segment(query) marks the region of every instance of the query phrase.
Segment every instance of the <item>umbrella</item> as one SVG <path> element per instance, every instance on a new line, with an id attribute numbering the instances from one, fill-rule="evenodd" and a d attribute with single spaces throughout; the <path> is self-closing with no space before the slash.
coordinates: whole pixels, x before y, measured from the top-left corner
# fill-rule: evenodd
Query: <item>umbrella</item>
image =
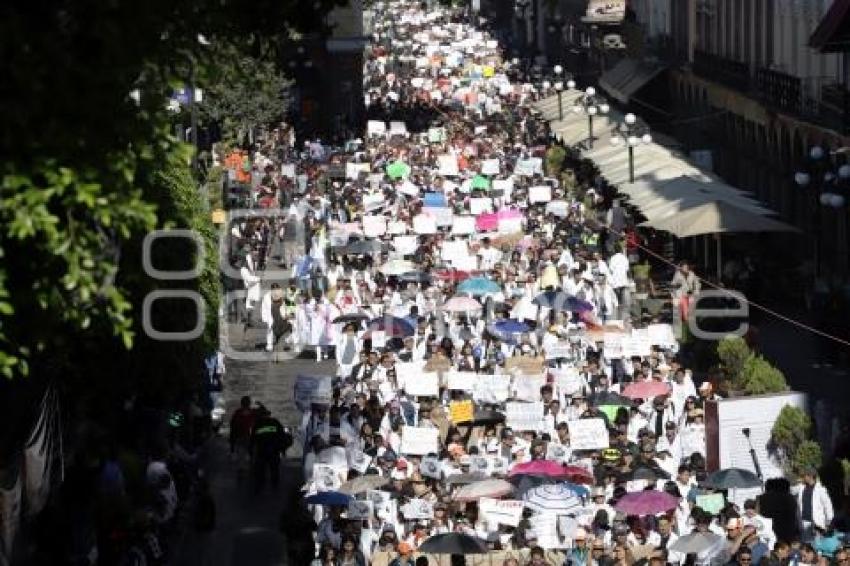
<path id="1" fill-rule="evenodd" d="M 412 271 L 398 276 L 398 279 L 405 282 L 426 283 L 431 281 L 431 276 L 426 273 L 418 271 Z"/>
<path id="2" fill-rule="evenodd" d="M 469 297 L 463 297 L 457 296 L 451 298 L 442 305 L 442 310 L 449 313 L 460 312 L 479 311 L 482 309 L 482 305 L 475 300 Z"/>
<path id="3" fill-rule="evenodd" d="M 487 554 L 489 551 L 485 540 L 479 538 L 456 532 L 435 535 L 428 538 L 419 546 L 418 551 L 421 554 L 458 554 L 462 555 L 471 554 Z"/>
<path id="4" fill-rule="evenodd" d="M 706 479 L 703 485 L 716 489 L 724 490 L 729 489 L 762 487 L 762 482 L 758 476 L 749 470 L 738 468 L 731 468 L 717 471 L 709 475 Z"/>
<path id="5" fill-rule="evenodd" d="M 409 165 L 401 161 L 395 161 L 386 166 L 386 172 L 389 177 L 393 179 L 398 179 L 406 177 L 410 174 L 411 170 Z"/>
<path id="6" fill-rule="evenodd" d="M 593 474 L 586 469 L 578 466 L 567 465 L 563 467 L 563 476 L 567 479 L 573 482 L 580 483 L 593 484 L 595 481 Z"/>
<path id="7" fill-rule="evenodd" d="M 449 270 L 441 270 L 434 272 L 433 276 L 440 280 L 451 281 L 462 281 L 467 279 L 471 276 L 469 272 L 451 269 Z"/>
<path id="8" fill-rule="evenodd" d="M 417 271 L 417 265 L 411 261 L 395 259 L 397 260 L 391 260 L 380 267 L 380 271 L 385 275 L 390 276 L 396 275 L 396 276 L 405 274 L 410 272 Z"/>
<path id="9" fill-rule="evenodd" d="M 519 333 L 523 333 L 529 331 L 529 326 L 523 322 L 511 319 L 497 321 L 494 325 L 495 330 L 501 333 L 506 333 L 510 334 Z"/>
<path id="10" fill-rule="evenodd" d="M 560 311 L 581 313 L 585 312 L 589 312 L 593 310 L 593 305 L 586 301 L 577 298 L 562 291 L 545 291 L 534 298 L 533 303 L 537 305 Z"/>
<path id="11" fill-rule="evenodd" d="M 505 415 L 499 411 L 491 410 L 476 410 L 471 424 L 475 426 L 483 426 L 497 424 L 505 421 Z"/>
<path id="12" fill-rule="evenodd" d="M 689 534 L 679 537 L 675 542 L 671 544 L 668 550 L 678 552 L 684 554 L 699 554 L 724 542 L 724 538 L 711 532 L 693 532 Z"/>
<path id="13" fill-rule="evenodd" d="M 385 332 L 387 336 L 398 337 L 404 337 L 411 336 L 416 332 L 411 324 L 405 320 L 397 317 L 387 316 L 385 317 L 373 319 L 369 324 L 369 331 L 381 331 Z"/>
<path id="14" fill-rule="evenodd" d="M 514 490 L 514 486 L 510 483 L 501 479 L 488 479 L 468 484 L 459 488 L 452 498 L 456 501 L 463 502 L 476 501 L 481 498 L 499 498 L 511 494 Z"/>
<path id="15" fill-rule="evenodd" d="M 659 467 L 655 466 L 642 465 L 637 467 L 628 474 L 628 478 L 631 480 L 645 480 L 649 482 L 654 482 L 660 479 L 670 479 L 671 475 Z"/>
<path id="16" fill-rule="evenodd" d="M 345 494 L 354 495 L 383 487 L 389 483 L 389 479 L 376 475 L 363 475 L 347 481 L 339 488 L 339 492 Z"/>
<path id="17" fill-rule="evenodd" d="M 490 188 L 490 180 L 483 176 L 479 174 L 472 179 L 472 183 L 471 188 L 474 189 L 479 189 L 486 190 Z"/>
<path id="18" fill-rule="evenodd" d="M 660 396 L 666 395 L 670 393 L 670 388 L 668 384 L 656 381 L 644 381 L 642 382 L 635 382 L 630 384 L 623 390 L 622 395 L 633 399 L 651 399 Z"/>
<path id="19" fill-rule="evenodd" d="M 518 475 L 509 479 L 516 489 L 515 494 L 515 498 L 521 498 L 529 491 L 540 486 L 558 483 L 573 491 L 580 497 L 585 497 L 589 495 L 589 491 L 586 487 L 574 483 L 568 482 L 553 478 L 539 476 L 523 475 Z"/>
<path id="20" fill-rule="evenodd" d="M 547 512 L 560 515 L 564 515 L 577 512 L 583 505 L 582 499 L 578 496 L 576 492 L 562 483 L 543 485 L 529 490 L 523 497 L 526 507 L 538 512 Z"/>
<path id="21" fill-rule="evenodd" d="M 346 314 L 335 318 L 332 322 L 335 324 L 340 324 L 359 323 L 370 318 L 368 315 L 361 313 L 353 313 L 351 314 Z"/>
<path id="22" fill-rule="evenodd" d="M 457 293 L 466 293 L 475 296 L 480 296 L 498 293 L 501 289 L 499 284 L 491 280 L 481 277 L 476 277 L 465 280 L 457 286 Z"/>
<path id="23" fill-rule="evenodd" d="M 375 240 L 357 240 L 350 243 L 343 248 L 340 253 L 354 255 L 363 255 L 375 253 L 383 251 L 386 249 L 386 245 L 379 241 Z"/>
<path id="24" fill-rule="evenodd" d="M 470 484 L 488 479 L 490 478 L 486 474 L 478 472 L 471 473 L 463 473 L 450 475 L 446 477 L 445 482 L 449 485 L 461 485 Z"/>
<path id="25" fill-rule="evenodd" d="M 609 391 L 603 391 L 591 395 L 588 400 L 592 406 L 612 405 L 621 406 L 632 406 L 632 401 L 630 399 Z"/>
<path id="26" fill-rule="evenodd" d="M 548 460 L 535 460 L 517 464 L 512 467 L 509 476 L 524 475 L 530 475 L 552 477 L 564 477 L 564 466 L 559 462 Z"/>
<path id="27" fill-rule="evenodd" d="M 307 504 L 331 506 L 347 506 L 352 498 L 350 495 L 337 491 L 321 491 L 308 497 L 304 500 Z"/>
<path id="28" fill-rule="evenodd" d="M 618 500 L 614 506 L 615 509 L 622 512 L 627 515 L 636 515 L 640 516 L 649 515 L 653 515 L 671 510 L 678 505 L 679 499 L 664 492 L 655 490 L 645 490 L 641 491 L 628 493 Z"/>

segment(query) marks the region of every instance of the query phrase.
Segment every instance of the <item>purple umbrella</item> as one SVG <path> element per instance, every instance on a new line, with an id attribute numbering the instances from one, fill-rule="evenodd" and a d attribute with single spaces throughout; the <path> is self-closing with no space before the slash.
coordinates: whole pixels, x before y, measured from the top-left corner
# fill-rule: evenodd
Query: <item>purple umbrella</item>
<path id="1" fill-rule="evenodd" d="M 678 505 L 679 499 L 664 492 L 653 490 L 645 490 L 643 491 L 627 493 L 614 505 L 615 509 L 627 515 L 635 515 L 640 516 L 649 515 L 653 515 L 666 512 L 674 508 Z"/>

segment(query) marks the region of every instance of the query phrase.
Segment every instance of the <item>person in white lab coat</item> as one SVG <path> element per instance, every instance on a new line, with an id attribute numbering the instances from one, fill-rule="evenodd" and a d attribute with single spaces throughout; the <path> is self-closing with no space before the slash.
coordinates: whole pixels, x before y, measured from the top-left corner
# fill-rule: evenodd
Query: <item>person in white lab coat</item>
<path id="1" fill-rule="evenodd" d="M 240 275 L 246 290 L 245 305 L 246 312 L 245 319 L 246 324 L 251 320 L 254 308 L 256 303 L 260 302 L 261 298 L 261 277 L 256 274 L 251 264 L 246 259 L 243 263 L 240 269 Z"/>

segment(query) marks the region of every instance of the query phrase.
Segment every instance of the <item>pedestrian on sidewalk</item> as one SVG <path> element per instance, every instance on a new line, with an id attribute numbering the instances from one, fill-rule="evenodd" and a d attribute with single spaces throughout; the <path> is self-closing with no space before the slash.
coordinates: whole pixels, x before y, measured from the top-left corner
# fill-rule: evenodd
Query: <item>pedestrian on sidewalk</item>
<path id="1" fill-rule="evenodd" d="M 251 435 L 251 451 L 253 458 L 253 468 L 254 490 L 257 494 L 264 490 L 267 474 L 273 489 L 277 488 L 279 484 L 280 466 L 281 455 L 285 455 L 286 451 L 292 443 L 292 436 L 286 432 L 282 424 L 261 404 L 257 411 L 257 416 Z"/>

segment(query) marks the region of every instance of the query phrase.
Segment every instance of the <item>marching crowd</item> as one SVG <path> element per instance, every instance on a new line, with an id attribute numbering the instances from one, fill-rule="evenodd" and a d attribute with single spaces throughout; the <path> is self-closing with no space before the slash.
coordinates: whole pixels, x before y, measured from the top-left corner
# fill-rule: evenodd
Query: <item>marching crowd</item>
<path id="1" fill-rule="evenodd" d="M 264 446 L 258 465 L 270 469 L 276 482 L 277 448 L 299 442 L 306 481 L 302 508 L 286 511 L 292 563 L 325 565 L 516 564 L 813 564 L 848 562 L 830 497 L 811 469 L 794 489 L 782 478 L 762 483 L 753 473 L 706 473 L 705 405 L 719 398 L 711 382 L 696 383 L 680 351 L 673 323 L 699 291 L 700 281 L 685 262 L 661 285 L 652 285 L 651 267 L 615 190 L 550 138 L 547 124 L 532 108 L 542 90 L 525 81 L 517 64 L 501 59 L 499 45 L 452 8 L 425 10 L 419 2 L 393 1 L 379 10 L 364 80 L 370 118 L 368 136 L 334 149 L 316 140 L 296 149 L 291 132 L 282 128 L 250 161 L 255 188 L 250 205 L 285 212 L 248 217 L 233 226 L 232 253 L 246 293 L 238 312 L 248 327 L 258 321 L 266 331 L 265 350 L 315 351 L 316 361 L 335 360 L 335 375 L 299 376 L 293 394 L 304 419 L 294 439 L 266 414 L 261 428 L 247 417 L 250 401 L 236 415 L 238 436 Z M 665 294 L 668 309 L 648 308 L 650 298 Z M 278 282 L 264 286 L 275 269 L 287 272 Z"/>

